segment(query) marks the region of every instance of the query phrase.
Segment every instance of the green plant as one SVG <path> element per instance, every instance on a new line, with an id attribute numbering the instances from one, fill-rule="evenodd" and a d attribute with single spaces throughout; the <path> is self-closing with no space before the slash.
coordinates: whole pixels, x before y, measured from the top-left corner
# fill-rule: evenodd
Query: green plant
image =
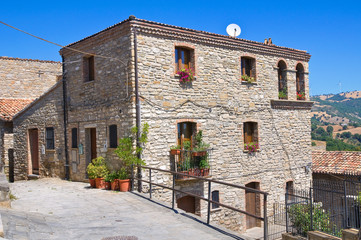
<path id="1" fill-rule="evenodd" d="M 184 141 L 183 146 L 184 150 L 191 150 L 191 142 L 189 141 Z"/>
<path id="2" fill-rule="evenodd" d="M 130 136 L 119 139 L 119 144 L 115 152 L 120 159 L 125 165 L 125 166 L 129 167 L 133 165 L 145 165 L 144 161 L 138 157 L 142 153 L 143 149 L 142 145 L 143 147 L 148 141 L 148 136 L 149 126 L 146 122 L 143 126 L 143 128 L 141 133 L 139 139 L 140 146 L 137 146 L 134 144 L 136 139 L 138 130 L 136 126 L 131 129 L 131 134 Z"/>
<path id="3" fill-rule="evenodd" d="M 305 100 L 305 93 L 304 92 L 301 92 L 297 93 L 297 100 Z"/>
<path id="4" fill-rule="evenodd" d="M 180 80 L 178 80 L 182 83 L 192 82 L 194 79 L 194 70 L 191 68 L 185 68 L 178 71 L 177 70 L 177 74 L 181 75 L 180 76 Z"/>
<path id="5" fill-rule="evenodd" d="M 98 157 L 94 159 L 93 159 L 91 163 L 87 166 L 87 173 L 89 178 L 91 179 L 98 178 L 102 178 L 106 177 L 109 172 L 105 164 L 105 159 L 102 157 Z"/>
<path id="6" fill-rule="evenodd" d="M 248 142 L 250 143 L 245 143 L 244 145 L 244 149 L 250 153 L 255 152 L 259 149 L 259 144 L 256 142 Z"/>
<path id="7" fill-rule="evenodd" d="M 179 145 L 174 145 L 169 148 L 172 150 L 176 150 L 181 149 L 181 146 Z"/>
<path id="8" fill-rule="evenodd" d="M 196 135 L 195 140 L 196 140 L 195 144 L 195 148 L 192 150 L 196 152 L 199 151 L 204 151 L 208 149 L 210 145 L 205 143 L 203 140 L 203 134 L 202 130 L 199 130 L 197 134 Z"/>
<path id="9" fill-rule="evenodd" d="M 307 232 L 311 230 L 311 204 L 294 204 L 288 209 L 290 220 L 294 227 L 300 235 L 306 236 Z M 329 214 L 322 209 L 319 205 L 312 204 L 313 209 L 312 210 L 313 229 L 321 231 L 327 233 L 333 233 Z"/>
<path id="10" fill-rule="evenodd" d="M 312 141 L 311 145 L 314 146 L 316 146 L 316 143 Z"/>
<path id="11" fill-rule="evenodd" d="M 118 175 L 118 179 L 122 180 L 129 179 L 129 172 L 127 168 L 123 167 L 118 171 L 117 177 Z"/>
<path id="12" fill-rule="evenodd" d="M 15 195 L 10 192 L 9 195 L 9 197 L 11 201 L 19 199 L 15 196 Z"/>
<path id="13" fill-rule="evenodd" d="M 114 182 L 115 178 L 116 180 L 118 176 L 117 172 L 113 171 L 112 172 L 107 174 L 105 178 L 105 181 L 108 182 Z"/>
<path id="14" fill-rule="evenodd" d="M 241 77 L 242 81 L 246 81 L 247 83 L 251 83 L 255 82 L 255 81 L 254 77 L 251 77 L 247 75 L 242 75 Z"/>
<path id="15" fill-rule="evenodd" d="M 205 160 L 203 157 L 199 163 L 199 168 L 201 169 L 205 169 L 209 168 L 209 164 L 206 158 Z"/>
<path id="16" fill-rule="evenodd" d="M 179 163 L 178 167 L 180 171 L 188 171 L 191 167 L 190 157 L 188 156 L 187 156 Z"/>
<path id="17" fill-rule="evenodd" d="M 287 99 L 287 94 L 285 90 L 281 90 L 281 92 L 280 90 L 278 96 L 279 98 L 280 99 Z"/>

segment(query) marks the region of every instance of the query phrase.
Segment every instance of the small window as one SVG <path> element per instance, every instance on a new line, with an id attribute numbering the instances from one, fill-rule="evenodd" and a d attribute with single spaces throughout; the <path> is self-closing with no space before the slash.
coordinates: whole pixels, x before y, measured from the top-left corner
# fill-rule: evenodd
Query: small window
<path id="1" fill-rule="evenodd" d="M 176 47 L 175 50 L 175 63 L 176 67 L 175 68 L 176 72 L 182 70 L 180 69 L 185 69 L 194 68 L 192 65 L 192 50 L 190 49 L 180 47 Z"/>
<path id="2" fill-rule="evenodd" d="M 84 57 L 83 60 L 83 67 L 84 81 L 86 81 L 86 82 L 95 80 L 95 71 L 94 56 L 89 56 L 91 57 Z"/>
<path id="3" fill-rule="evenodd" d="M 178 144 L 182 146 L 182 148 L 185 142 L 190 142 L 190 146 L 193 146 L 193 136 L 195 135 L 196 131 L 196 123 L 190 122 L 180 122 L 182 123 L 178 123 Z"/>
<path id="4" fill-rule="evenodd" d="M 293 181 L 288 181 L 286 184 L 286 194 L 288 195 L 287 199 L 290 201 L 293 201 L 294 195 L 293 197 L 294 191 Z"/>
<path id="5" fill-rule="evenodd" d="M 117 143 L 117 125 L 110 125 L 109 128 L 109 144 L 110 148 L 117 148 L 118 144 Z"/>
<path id="6" fill-rule="evenodd" d="M 254 58 L 246 57 L 241 57 L 241 71 L 242 79 L 243 81 L 247 81 L 247 77 L 252 79 L 249 80 L 251 81 L 255 81 L 256 79 L 256 62 Z"/>
<path id="7" fill-rule="evenodd" d="M 46 129 L 46 149 L 55 149 L 54 142 L 54 129 L 53 127 L 49 127 L 47 128 Z"/>
<path id="8" fill-rule="evenodd" d="M 78 148 L 78 142 L 77 144 L 78 138 L 78 132 L 77 128 L 72 128 L 72 148 Z"/>
<path id="9" fill-rule="evenodd" d="M 250 150 L 246 148 L 255 144 L 258 149 L 258 124 L 255 122 L 245 122 L 244 125 L 244 138 L 245 150 Z"/>
<path id="10" fill-rule="evenodd" d="M 219 202 L 219 192 L 217 189 L 216 191 L 212 191 L 212 201 Z M 220 207 L 219 206 L 217 203 L 212 203 L 212 209 L 216 209 Z"/>
<path id="11" fill-rule="evenodd" d="M 302 64 L 298 63 L 296 67 L 296 80 L 297 96 L 297 100 L 305 100 L 305 92 L 304 75 L 304 69 L 302 65 Z"/>
<path id="12" fill-rule="evenodd" d="M 278 97 L 279 95 L 279 99 L 288 99 L 287 82 L 287 66 L 285 62 L 281 60 L 278 64 L 277 66 L 278 68 L 278 80 L 279 92 Z"/>

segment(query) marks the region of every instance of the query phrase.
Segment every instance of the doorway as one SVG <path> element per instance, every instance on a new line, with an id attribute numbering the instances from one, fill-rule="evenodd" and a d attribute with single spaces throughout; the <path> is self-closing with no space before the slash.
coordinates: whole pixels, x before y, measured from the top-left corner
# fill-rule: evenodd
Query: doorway
<path id="1" fill-rule="evenodd" d="M 196 204 L 195 197 L 191 196 L 185 196 L 183 197 L 178 199 L 177 202 L 177 207 L 187 212 L 195 214 L 196 212 Z"/>
<path id="2" fill-rule="evenodd" d="M 39 175 L 39 150 L 38 133 L 38 129 L 29 129 L 29 140 L 30 160 L 29 173 L 32 174 Z"/>
<path id="3" fill-rule="evenodd" d="M 259 194 L 249 191 L 246 190 L 245 194 L 246 196 L 246 212 L 250 213 L 257 216 L 260 216 L 260 194 Z M 255 218 L 250 216 L 246 215 L 246 228 L 249 229 L 255 227 L 261 227 L 261 222 Z M 258 190 L 260 189 L 260 184 L 257 182 L 252 182 L 245 185 L 246 187 L 251 188 Z"/>
<path id="4" fill-rule="evenodd" d="M 86 168 L 92 160 L 93 159 L 97 157 L 96 140 L 96 128 L 87 128 L 85 129 L 86 139 Z M 86 173 L 86 178 L 88 178 L 87 174 Z"/>

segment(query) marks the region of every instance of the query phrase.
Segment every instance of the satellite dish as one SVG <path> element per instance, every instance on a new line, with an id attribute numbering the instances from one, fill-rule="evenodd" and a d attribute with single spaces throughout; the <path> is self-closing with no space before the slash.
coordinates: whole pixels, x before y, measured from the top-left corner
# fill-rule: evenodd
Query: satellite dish
<path id="1" fill-rule="evenodd" d="M 229 35 L 233 37 L 235 37 L 239 36 L 241 32 L 241 28 L 236 24 L 231 24 L 227 26 L 226 30 L 228 34 Z"/>

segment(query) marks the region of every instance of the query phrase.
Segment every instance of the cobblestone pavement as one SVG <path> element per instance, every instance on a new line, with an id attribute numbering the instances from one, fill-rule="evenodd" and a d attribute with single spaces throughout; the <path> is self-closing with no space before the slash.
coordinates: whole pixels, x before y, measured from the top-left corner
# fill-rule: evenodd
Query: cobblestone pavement
<path id="1" fill-rule="evenodd" d="M 141 196 L 130 192 L 124 193 L 88 188 L 89 184 L 48 178 L 31 181 L 21 181 L 10 184 L 12 194 L 19 199 L 12 202 L 12 209 L 0 209 L 4 230 L 5 238 L 18 240 L 27 239 L 95 239 L 99 240 L 106 237 L 125 236 L 134 236 L 141 240 L 163 239 L 168 240 L 178 239 L 187 240 L 243 239 L 228 231 L 226 233 L 222 227 L 211 227 L 201 223 L 199 219 L 186 217 L 182 211 L 175 212 L 165 205 L 153 202 Z"/>

